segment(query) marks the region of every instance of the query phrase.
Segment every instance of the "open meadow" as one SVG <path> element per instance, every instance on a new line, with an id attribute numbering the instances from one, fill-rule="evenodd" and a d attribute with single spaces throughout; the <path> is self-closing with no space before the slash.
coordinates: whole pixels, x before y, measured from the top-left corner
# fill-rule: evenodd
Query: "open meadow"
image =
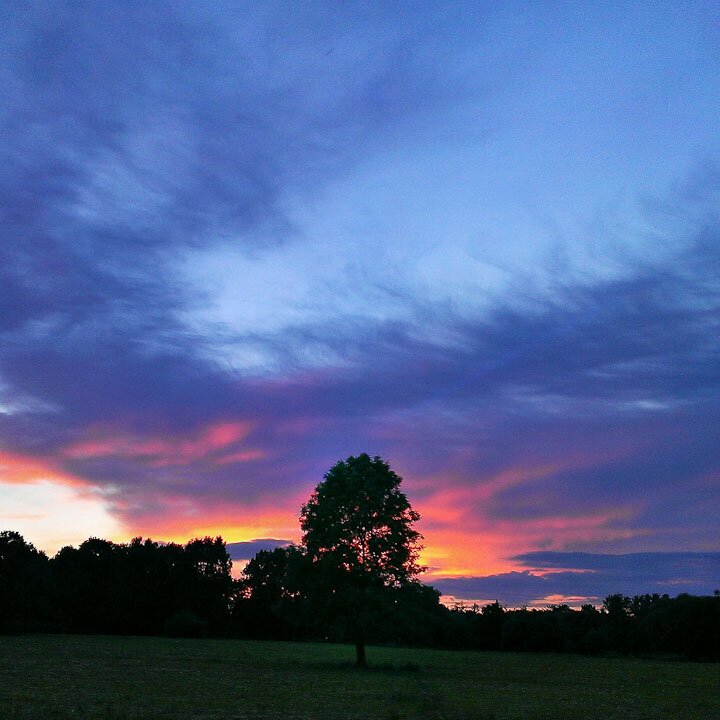
<path id="1" fill-rule="evenodd" d="M 0 637 L 0 718 L 11 720 L 90 718 L 101 720 L 179 719 L 367 718 L 388 719 L 417 718 L 473 720 L 592 719 L 720 718 L 720 665 L 623 658 L 597 658 L 567 655 L 458 652 L 369 647 L 369 669 L 359 671 L 352 666 L 353 647 L 339 645 L 221 640 L 187 640 L 131 637 L 39 636 Z"/>

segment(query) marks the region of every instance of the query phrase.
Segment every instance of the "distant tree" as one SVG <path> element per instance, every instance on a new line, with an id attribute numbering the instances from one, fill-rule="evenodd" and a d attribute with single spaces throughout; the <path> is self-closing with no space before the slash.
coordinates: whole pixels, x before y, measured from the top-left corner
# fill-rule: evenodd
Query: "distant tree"
<path id="1" fill-rule="evenodd" d="M 592 604 L 584 604 L 579 612 L 575 614 L 576 620 L 572 623 L 574 635 L 574 648 L 584 654 L 597 654 L 601 652 L 605 649 L 606 638 L 602 631 L 602 625 L 607 616 L 602 613 Z"/>
<path id="2" fill-rule="evenodd" d="M 286 592 L 286 577 L 288 565 L 288 556 L 291 551 L 284 547 L 279 547 L 272 550 L 261 550 L 250 560 L 241 573 L 240 585 L 245 597 L 270 605 L 280 600 Z"/>
<path id="3" fill-rule="evenodd" d="M 387 625 L 382 635 L 383 639 L 406 645 L 419 645 L 426 646 L 437 645 L 442 640 L 442 626 L 446 620 L 447 608 L 439 602 L 440 594 L 435 588 L 418 582 L 409 582 L 399 588 L 389 590 L 394 596 L 392 604 L 384 603 L 391 611 L 385 615 Z"/>
<path id="4" fill-rule="evenodd" d="M 48 558 L 15 531 L 1 531 L 0 536 L 0 632 L 36 629 L 46 625 L 49 609 L 46 605 L 48 591 Z"/>
<path id="5" fill-rule="evenodd" d="M 481 610 L 481 617 L 480 622 L 481 634 L 478 644 L 485 649 L 498 649 L 500 645 L 502 633 L 502 627 L 505 617 L 505 610 L 498 600 L 492 603 L 485 605 Z"/>
<path id="6" fill-rule="evenodd" d="M 232 564 L 223 538 L 219 536 L 214 538 L 208 537 L 192 540 L 185 546 L 181 562 L 183 572 L 178 577 L 182 579 L 183 585 L 178 592 L 178 598 L 182 606 L 180 610 L 189 611 L 205 621 L 213 632 L 219 632 L 229 615 L 232 599 L 234 586 L 231 574 Z"/>
<path id="7" fill-rule="evenodd" d="M 50 562 L 57 586 L 58 598 L 58 607 L 67 629 L 78 632 L 117 632 L 117 611 L 120 600 L 115 591 L 118 566 L 120 559 L 121 547 L 110 541 L 98 538 L 90 538 L 76 548 L 69 546 L 63 547 Z"/>
<path id="8" fill-rule="evenodd" d="M 631 650 L 633 643 L 632 634 L 634 626 L 631 607 L 632 602 L 631 598 L 616 593 L 606 597 L 603 603 L 603 608 L 607 614 L 606 630 L 607 634 L 607 642 L 610 649 L 625 653 Z"/>
<path id="9" fill-rule="evenodd" d="M 241 595 L 236 604 L 236 616 L 242 615 L 249 634 L 265 637 L 294 637 L 302 620 L 302 606 L 305 597 L 304 580 L 305 552 L 300 548 L 292 545 L 286 547 L 279 547 L 272 550 L 261 550 L 248 563 L 241 574 L 239 585 Z"/>
<path id="10" fill-rule="evenodd" d="M 301 511 L 302 542 L 307 552 L 309 562 L 308 585 L 311 598 L 321 615 L 342 624 L 356 648 L 356 660 L 358 667 L 366 664 L 365 644 L 371 627 L 392 605 L 396 596 L 393 592 L 414 582 L 423 569 L 418 563 L 421 535 L 412 527 L 420 517 L 400 490 L 401 478 L 379 457 L 371 458 L 365 453 L 339 462 L 328 471 Z"/>
<path id="11" fill-rule="evenodd" d="M 208 630 L 216 634 L 224 631 L 229 618 L 234 585 L 231 575 L 231 562 L 223 539 L 207 537 L 190 541 L 184 546 L 172 543 L 164 544 L 137 537 L 127 544 L 119 544 L 92 537 L 77 548 L 63 547 L 50 563 L 56 591 L 56 603 L 61 626 L 70 631 L 145 634 L 201 634 Z"/>
<path id="12" fill-rule="evenodd" d="M 177 576 L 180 572 L 183 547 L 173 543 L 160 543 L 136 536 L 130 543 L 119 546 L 119 557 L 118 568 L 113 584 L 113 593 L 117 603 L 117 620 L 118 632 L 144 635 L 158 634 L 164 630 L 169 618 L 180 609 L 176 600 L 187 583 Z"/>

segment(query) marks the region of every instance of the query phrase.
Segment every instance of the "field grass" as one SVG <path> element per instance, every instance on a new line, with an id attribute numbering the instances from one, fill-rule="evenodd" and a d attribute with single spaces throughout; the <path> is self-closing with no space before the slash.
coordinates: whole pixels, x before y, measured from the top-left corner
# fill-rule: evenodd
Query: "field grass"
<path id="1" fill-rule="evenodd" d="M 380 720 L 415 718 L 466 720 L 601 719 L 720 719 L 720 665 L 619 658 L 595 658 L 564 655 L 484 653 L 368 648 L 369 670 L 358 671 L 351 665 L 355 653 L 349 646 L 221 640 L 186 640 L 85 636 L 0 636 L 0 719 L 5 720 L 95 719 L 100 720 L 178 719 L 257 720 L 280 718 L 376 718 Z"/>

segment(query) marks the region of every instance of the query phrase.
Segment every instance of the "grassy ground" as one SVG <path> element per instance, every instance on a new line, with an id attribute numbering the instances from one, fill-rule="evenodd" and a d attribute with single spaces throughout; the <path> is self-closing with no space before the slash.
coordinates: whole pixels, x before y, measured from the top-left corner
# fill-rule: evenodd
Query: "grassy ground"
<path id="1" fill-rule="evenodd" d="M 369 670 L 357 671 L 351 664 L 355 651 L 348 646 L 218 640 L 61 636 L 0 637 L 0 717 L 4 720 L 95 718 L 99 720 L 194 719 L 338 718 L 496 720 L 552 718 L 574 720 L 720 718 L 720 665 L 609 658 L 503 653 L 478 653 L 368 648 Z"/>

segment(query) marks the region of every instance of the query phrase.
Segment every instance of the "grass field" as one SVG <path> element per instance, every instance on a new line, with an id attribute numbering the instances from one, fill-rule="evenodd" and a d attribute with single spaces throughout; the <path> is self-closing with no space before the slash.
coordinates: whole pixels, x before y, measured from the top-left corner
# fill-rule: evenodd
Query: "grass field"
<path id="1" fill-rule="evenodd" d="M 720 718 L 720 665 L 614 658 L 596 658 L 560 655 L 461 652 L 368 648 L 369 669 L 360 672 L 351 665 L 354 650 L 348 646 L 220 640 L 184 640 L 86 636 L 0 636 L 0 716 L 1 720 L 92 718 L 100 720 L 173 719 L 376 718 L 380 720 L 415 718 L 471 720 L 540 719 L 709 719 Z"/>

